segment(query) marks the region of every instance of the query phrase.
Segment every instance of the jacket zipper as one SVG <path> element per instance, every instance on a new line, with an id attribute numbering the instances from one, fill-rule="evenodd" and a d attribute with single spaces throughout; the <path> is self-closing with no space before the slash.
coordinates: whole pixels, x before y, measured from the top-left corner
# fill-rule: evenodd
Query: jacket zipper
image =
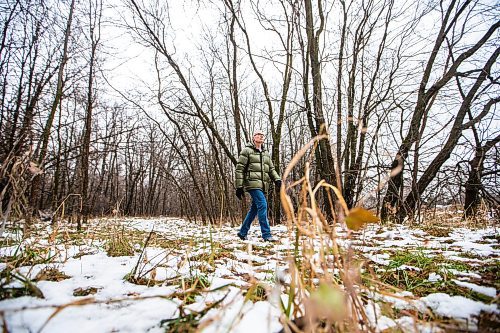
<path id="1" fill-rule="evenodd" d="M 263 172 L 262 155 L 262 151 L 259 151 L 260 155 L 260 163 L 261 173 L 261 177 L 262 187 L 263 191 L 265 191 L 265 187 L 263 177 Z"/>

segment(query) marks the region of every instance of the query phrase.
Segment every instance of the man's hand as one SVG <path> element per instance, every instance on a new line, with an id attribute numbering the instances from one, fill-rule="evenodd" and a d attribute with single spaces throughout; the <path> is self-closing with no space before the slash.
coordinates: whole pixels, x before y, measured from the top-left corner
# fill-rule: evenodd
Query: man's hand
<path id="1" fill-rule="evenodd" d="M 276 180 L 274 183 L 277 190 L 280 190 L 282 183 L 282 181 L 280 180 Z"/>
<path id="2" fill-rule="evenodd" d="M 236 191 L 236 195 L 240 201 L 241 199 L 242 201 L 243 195 L 244 197 L 244 192 L 243 188 L 237 188 Z"/>

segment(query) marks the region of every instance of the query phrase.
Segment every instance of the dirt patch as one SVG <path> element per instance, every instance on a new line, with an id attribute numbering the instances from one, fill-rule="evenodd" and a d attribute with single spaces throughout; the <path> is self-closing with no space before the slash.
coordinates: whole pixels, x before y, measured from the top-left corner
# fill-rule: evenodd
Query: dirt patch
<path id="1" fill-rule="evenodd" d="M 102 288 L 92 287 L 80 288 L 82 287 L 75 289 L 73 292 L 73 296 L 86 296 L 95 294 Z"/>
<path id="2" fill-rule="evenodd" d="M 500 332 L 500 314 L 496 313 L 492 313 L 481 311 L 478 317 L 478 332 L 492 333 L 495 332 L 497 333 Z"/>

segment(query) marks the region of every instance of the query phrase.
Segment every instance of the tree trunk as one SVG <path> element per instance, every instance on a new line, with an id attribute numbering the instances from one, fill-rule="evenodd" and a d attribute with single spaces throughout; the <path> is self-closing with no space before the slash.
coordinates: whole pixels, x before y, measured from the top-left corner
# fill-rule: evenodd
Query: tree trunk
<path id="1" fill-rule="evenodd" d="M 70 5 L 68 18 L 65 31 L 62 57 L 59 65 L 56 90 L 54 99 L 51 106 L 50 112 L 43 130 L 42 137 L 42 143 L 38 158 L 38 163 L 42 168 L 47 154 L 49 140 L 53 122 L 57 108 L 62 99 L 63 81 L 64 71 L 68 58 L 68 45 L 71 33 L 71 27 L 75 4 L 75 0 L 72 0 Z M 32 185 L 32 190 L 30 200 L 31 206 L 36 206 L 39 200 L 41 194 L 42 178 L 41 180 L 42 175 L 38 175 L 33 178 Z"/>
<path id="2" fill-rule="evenodd" d="M 314 32 L 314 26 L 311 0 L 305 0 L 307 41 L 308 43 L 308 50 L 313 87 L 313 104 L 315 127 L 316 134 L 328 133 L 328 130 L 323 111 L 322 93 L 321 64 L 319 58 L 319 38 L 323 30 L 324 24 L 324 19 L 321 5 L 321 1 L 318 1 L 318 14 L 320 18 L 320 27 Z M 320 176 L 328 183 L 333 185 L 337 185 L 335 169 L 333 156 L 329 140 L 321 140 L 317 146 L 319 158 L 317 164 Z M 327 201 L 327 191 L 325 187 L 323 192 L 325 209 L 327 213 L 328 217 L 332 218 L 334 213 Z"/>

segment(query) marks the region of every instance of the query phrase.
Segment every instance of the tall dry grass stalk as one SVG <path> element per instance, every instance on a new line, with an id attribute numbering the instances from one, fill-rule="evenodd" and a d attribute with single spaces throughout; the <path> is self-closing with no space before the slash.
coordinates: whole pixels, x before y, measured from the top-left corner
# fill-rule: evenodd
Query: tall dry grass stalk
<path id="1" fill-rule="evenodd" d="M 42 173 L 36 164 L 31 161 L 33 152 L 30 148 L 22 154 L 16 155 L 11 151 L 0 164 L 0 217 L 1 221 L 0 232 L 0 237 L 3 237 L 7 222 L 13 216 L 20 218 L 26 215 L 29 219 L 31 212 L 26 208 L 30 206 L 26 194 L 27 189 L 30 184 L 33 177 Z M 30 223 L 25 223 L 25 228 L 29 226 Z"/>
<path id="2" fill-rule="evenodd" d="M 322 180 L 314 185 L 310 177 L 310 160 L 305 164 L 304 177 L 286 186 L 287 179 L 292 169 L 309 151 L 313 151 L 320 140 L 328 139 L 328 135 L 321 135 L 314 138 L 297 153 L 285 170 L 283 177 L 284 182 L 280 192 L 281 201 L 287 218 L 287 224 L 290 236 L 295 238 L 295 249 L 290 254 L 290 281 L 288 285 L 288 304 L 282 303 L 283 311 L 284 332 L 348 332 L 375 331 L 370 325 L 360 293 L 362 289 L 359 264 L 354 260 L 352 248 L 342 249 L 339 245 L 336 227 L 345 222 L 350 229 L 358 230 L 365 223 L 379 220 L 371 213 L 361 208 L 349 210 L 339 188 Z M 327 220 L 317 200 L 318 190 L 326 188 L 327 203 L 334 214 L 333 220 Z M 294 207 L 288 193 L 293 187 L 299 187 L 300 198 L 298 207 Z M 346 237 L 352 237 L 349 230 Z"/>

